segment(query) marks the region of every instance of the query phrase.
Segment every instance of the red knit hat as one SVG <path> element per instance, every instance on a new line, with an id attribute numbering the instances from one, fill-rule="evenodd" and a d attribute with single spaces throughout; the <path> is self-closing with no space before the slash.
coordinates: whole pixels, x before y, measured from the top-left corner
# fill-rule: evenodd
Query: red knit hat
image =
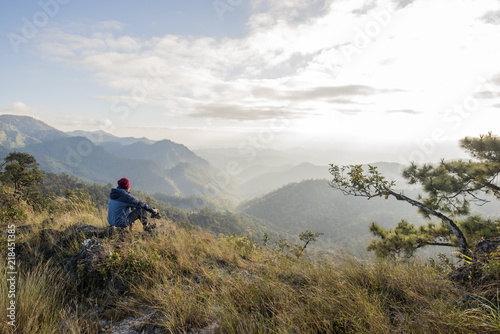
<path id="1" fill-rule="evenodd" d="M 121 178 L 121 179 L 117 181 L 118 187 L 122 189 L 127 190 L 130 188 L 130 183 L 128 179 L 126 178 Z"/>

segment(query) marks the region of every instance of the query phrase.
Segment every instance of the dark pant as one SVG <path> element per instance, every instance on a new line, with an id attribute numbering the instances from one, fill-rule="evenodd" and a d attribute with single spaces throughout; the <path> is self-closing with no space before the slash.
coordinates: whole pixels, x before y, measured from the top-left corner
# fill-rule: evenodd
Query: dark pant
<path id="1" fill-rule="evenodd" d="M 145 210 L 141 208 L 137 208 L 130 213 L 128 217 L 128 223 L 127 225 L 131 227 L 135 221 L 139 219 L 144 227 L 146 227 L 148 224 L 148 219 L 146 210 Z"/>

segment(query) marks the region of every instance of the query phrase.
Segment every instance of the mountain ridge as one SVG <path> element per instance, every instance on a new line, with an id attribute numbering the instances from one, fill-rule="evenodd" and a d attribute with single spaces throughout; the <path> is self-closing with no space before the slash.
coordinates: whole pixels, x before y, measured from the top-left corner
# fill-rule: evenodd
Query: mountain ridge
<path id="1" fill-rule="evenodd" d="M 2 114 L 0 117 L 0 145 L 8 149 L 23 147 L 29 145 L 50 141 L 68 136 L 63 132 L 52 127 L 41 121 L 29 116 L 19 116 L 6 114 Z"/>
<path id="2" fill-rule="evenodd" d="M 93 142 L 98 146 L 104 142 L 114 142 L 118 143 L 122 145 L 128 145 L 140 141 L 148 143 L 154 143 L 154 140 L 149 139 L 145 137 L 138 138 L 134 137 L 118 137 L 106 132 L 102 130 L 90 131 L 79 130 L 70 131 L 66 132 L 69 136 L 81 136 L 85 137 Z"/>
<path id="3" fill-rule="evenodd" d="M 34 156 L 40 164 L 40 168 L 48 172 L 65 173 L 79 177 L 89 181 L 101 183 L 114 183 L 121 177 L 129 177 L 133 187 L 150 193 L 163 193 L 174 196 L 190 196 L 194 194 L 221 200 L 226 203 L 226 197 L 238 198 L 237 190 L 230 185 L 220 185 L 217 178 L 218 170 L 207 161 L 198 156 L 184 145 L 175 143 L 169 140 L 154 142 L 143 142 L 142 139 L 134 140 L 128 137 L 121 142 L 119 138 L 102 132 L 103 137 L 120 144 L 122 151 L 111 152 L 105 145 L 97 145 L 85 136 L 72 136 L 32 117 L 12 115 L 0 115 L 0 140 L 0 156 L 4 157 L 14 150 L 28 153 Z M 209 192 L 205 191 L 207 183 L 214 191 Z M 126 146 L 125 141 L 133 143 Z M 77 134 L 81 132 L 71 132 Z"/>

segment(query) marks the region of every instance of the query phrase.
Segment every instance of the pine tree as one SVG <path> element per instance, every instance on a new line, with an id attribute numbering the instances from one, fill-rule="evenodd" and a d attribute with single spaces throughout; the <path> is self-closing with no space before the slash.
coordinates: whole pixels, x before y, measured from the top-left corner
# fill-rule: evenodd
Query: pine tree
<path id="1" fill-rule="evenodd" d="M 498 184 L 498 178 L 500 171 L 500 138 L 489 133 L 478 137 L 466 137 L 460 141 L 460 145 L 473 158 L 469 160 L 443 161 L 436 165 L 428 164 L 418 165 L 413 163 L 403 171 L 403 176 L 411 184 L 421 184 L 426 196 L 419 196 L 417 201 L 394 191 L 395 182 L 386 180 L 375 167 L 369 166 L 368 171 L 364 171 L 361 165 L 339 166 L 330 164 L 330 172 L 333 177 L 329 184 L 334 188 L 339 189 L 346 195 L 361 196 L 369 198 L 377 197 L 394 198 L 405 201 L 418 207 L 419 212 L 426 217 L 435 216 L 447 225 L 437 226 L 431 224 L 418 228 L 404 221 L 400 222 L 394 230 L 386 230 L 373 223 L 370 228 L 371 233 L 379 239 L 371 243 L 368 249 L 374 251 L 380 256 L 388 256 L 401 255 L 405 257 L 412 256 L 416 249 L 428 245 L 437 245 L 450 246 L 456 242 L 464 255 L 470 255 L 467 240 L 462 230 L 453 219 L 462 216 L 470 215 L 470 203 L 482 205 L 490 201 L 491 194 L 500 200 L 500 188 Z M 475 219 L 467 219 L 469 226 Z M 451 241 L 452 234 L 456 239 Z"/>
<path id="2" fill-rule="evenodd" d="M 34 157 L 26 153 L 13 152 L 3 159 L 5 161 L 2 165 L 2 175 L 5 180 L 13 182 L 14 186 L 14 195 L 26 195 L 26 192 L 29 187 L 34 185 L 41 181 L 44 177 L 43 173 L 38 168 L 38 163 Z"/>

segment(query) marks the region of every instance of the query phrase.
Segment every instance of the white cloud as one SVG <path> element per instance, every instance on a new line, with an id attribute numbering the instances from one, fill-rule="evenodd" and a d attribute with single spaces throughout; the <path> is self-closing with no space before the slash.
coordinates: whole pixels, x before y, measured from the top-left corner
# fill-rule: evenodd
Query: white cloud
<path id="1" fill-rule="evenodd" d="M 248 25 L 252 30 L 269 28 L 280 21 L 285 21 L 291 24 L 297 24 L 311 20 L 324 15 L 328 10 L 333 0 L 252 0 L 251 5 L 253 10 L 253 14 L 248 23 Z"/>
<path id="2" fill-rule="evenodd" d="M 109 21 L 101 21 L 94 25 L 94 29 L 101 31 L 104 30 L 116 31 L 120 31 L 122 30 L 124 25 L 123 23 L 111 20 Z"/>
<path id="3" fill-rule="evenodd" d="M 19 102 L 15 102 L 10 105 L 6 107 L 0 107 L 0 112 L 7 114 L 26 115 L 35 115 L 36 113 L 36 109 L 32 107 L 30 107 L 24 103 L 17 101 Z"/>
<path id="4" fill-rule="evenodd" d="M 481 18 L 484 22 L 492 24 L 500 24 L 500 10 L 491 10 L 493 11 L 489 11 L 482 16 Z"/>
<path id="5" fill-rule="evenodd" d="M 43 121 L 53 126 L 62 131 L 69 131 L 78 130 L 91 131 L 100 130 L 109 131 L 115 127 L 113 123 L 110 119 L 104 118 L 98 118 L 82 116 L 79 115 L 77 116 L 61 113 L 49 113 L 43 117 Z"/>
<path id="6" fill-rule="evenodd" d="M 93 72 L 97 81 L 120 92 L 115 96 L 106 96 L 102 98 L 127 104 L 133 108 L 140 106 L 161 106 L 167 115 L 204 118 L 221 122 L 231 120 L 257 123 L 275 117 L 275 110 L 286 110 L 286 116 L 293 120 L 290 126 L 299 129 L 305 126 L 327 135 L 335 130 L 389 137 L 374 128 L 374 122 L 385 122 L 384 132 L 389 133 L 391 127 L 403 127 L 412 122 L 412 131 L 397 131 L 401 136 L 417 135 L 424 127 L 435 126 L 436 113 L 473 94 L 482 75 L 499 72 L 497 38 L 500 33 L 500 25 L 491 23 L 493 0 L 481 2 L 451 0 L 421 1 L 356 1 L 255 0 L 251 3 L 254 11 L 248 22 L 249 34 L 241 39 L 202 37 L 198 38 L 169 35 L 140 39 L 120 34 L 121 25 L 117 23 L 101 24 L 102 32 L 93 31 L 84 35 L 55 30 L 43 47 L 46 58 L 81 66 Z M 348 94 L 348 88 L 356 90 L 356 94 Z"/>

